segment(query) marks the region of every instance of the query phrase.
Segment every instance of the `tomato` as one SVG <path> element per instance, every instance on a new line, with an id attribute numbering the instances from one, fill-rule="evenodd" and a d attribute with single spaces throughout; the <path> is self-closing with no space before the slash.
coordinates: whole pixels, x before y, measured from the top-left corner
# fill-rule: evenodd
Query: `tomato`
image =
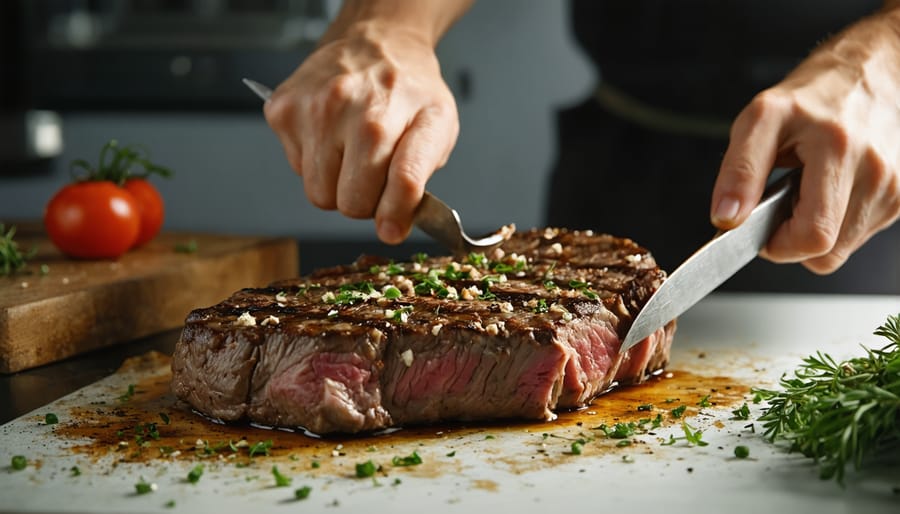
<path id="1" fill-rule="evenodd" d="M 115 258 L 123 254 L 133 246 L 138 237 L 140 229 L 140 213 L 138 205 L 132 194 L 110 181 L 83 181 L 66 185 L 51 199 L 46 208 L 44 216 L 44 224 L 52 242 L 64 253 L 73 257 L 86 258 Z"/>
<path id="2" fill-rule="evenodd" d="M 132 195 L 137 202 L 140 220 L 140 227 L 139 234 L 134 246 L 140 246 L 154 238 L 160 230 L 164 220 L 164 205 L 162 197 L 157 189 L 148 181 L 142 178 L 129 178 L 122 187 Z"/>

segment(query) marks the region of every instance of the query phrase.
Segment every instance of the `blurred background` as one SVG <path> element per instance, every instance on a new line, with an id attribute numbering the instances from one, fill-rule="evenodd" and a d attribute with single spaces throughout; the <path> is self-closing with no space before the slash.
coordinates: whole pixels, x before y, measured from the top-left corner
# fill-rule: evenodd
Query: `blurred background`
<path id="1" fill-rule="evenodd" d="M 0 10 L 0 222 L 39 219 L 49 197 L 69 180 L 69 162 L 78 157 L 94 162 L 101 146 L 109 139 L 146 145 L 155 161 L 176 171 L 172 180 L 154 180 L 167 202 L 165 230 L 290 236 L 300 241 L 301 271 L 350 261 L 361 252 L 406 256 L 431 246 L 421 232 L 415 231 L 410 242 L 398 248 L 378 244 L 371 221 L 348 220 L 336 213 L 318 210 L 307 202 L 300 179 L 289 169 L 280 145 L 263 120 L 260 102 L 239 80 L 246 76 L 274 86 L 292 72 L 312 48 L 341 4 L 336 0 L 4 0 Z M 449 164 L 435 175 L 429 188 L 460 212 L 468 232 L 478 234 L 512 221 L 522 229 L 544 224 L 547 182 L 554 157 L 556 112 L 589 96 L 599 78 L 572 40 L 566 2 L 495 0 L 479 2 L 448 34 L 437 48 L 444 74 L 458 101 L 463 131 Z M 850 266 L 833 276 L 820 278 L 795 267 L 753 264 L 769 277 L 765 284 L 748 274 L 729 283 L 732 289 L 766 289 L 817 292 L 900 293 L 897 262 L 887 264 Z M 898 255 L 899 226 L 869 243 L 862 255 Z"/>

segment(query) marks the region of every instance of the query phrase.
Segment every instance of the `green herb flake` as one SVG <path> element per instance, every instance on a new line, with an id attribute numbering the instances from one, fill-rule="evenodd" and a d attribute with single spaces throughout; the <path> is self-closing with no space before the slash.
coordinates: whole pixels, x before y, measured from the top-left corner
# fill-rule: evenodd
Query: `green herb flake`
<path id="1" fill-rule="evenodd" d="M 165 413 L 164 412 L 160 412 L 159 415 L 161 419 L 165 425 L 169 425 L 170 424 L 170 420 L 169 416 Z"/>
<path id="2" fill-rule="evenodd" d="M 403 457 L 395 456 L 392 460 L 392 465 L 397 467 L 404 466 L 402 467 L 409 466 L 418 465 L 423 462 L 421 458 L 415 450 L 409 456 Z"/>
<path id="3" fill-rule="evenodd" d="M 750 453 L 750 449 L 746 446 L 740 445 L 735 447 L 734 452 L 735 457 L 739 459 L 744 459 L 748 457 Z"/>
<path id="4" fill-rule="evenodd" d="M 249 455 L 251 458 L 257 455 L 261 455 L 270 456 L 270 450 L 273 445 L 273 440 L 267 440 L 258 442 L 251 446 L 249 450 Z"/>
<path id="5" fill-rule="evenodd" d="M 70 469 L 70 476 L 75 477 L 80 476 L 82 473 L 79 467 L 77 466 L 72 466 Z"/>
<path id="6" fill-rule="evenodd" d="M 664 401 L 664 403 L 668 404 L 673 403 L 680 400 L 680 398 L 666 398 Z"/>
<path id="7" fill-rule="evenodd" d="M 154 483 L 150 483 L 146 482 L 142 476 L 137 484 L 135 484 L 135 488 L 136 494 L 141 495 L 147 494 L 157 490 L 157 485 Z"/>
<path id="8" fill-rule="evenodd" d="M 26 458 L 22 455 L 17 455 L 12 457 L 11 462 L 11 469 L 18 471 L 22 470 L 26 468 L 28 463 Z"/>
<path id="9" fill-rule="evenodd" d="M 698 429 L 695 429 L 688 424 L 687 422 L 683 421 L 682 424 L 682 428 L 685 435 L 684 439 L 690 444 L 698 446 L 706 446 L 709 444 L 707 442 L 702 440 L 702 431 Z"/>
<path id="10" fill-rule="evenodd" d="M 418 252 L 412 256 L 412 259 L 416 262 L 421 265 L 422 264 L 428 259 L 428 254 L 423 252 Z"/>
<path id="11" fill-rule="evenodd" d="M 365 478 L 374 476 L 374 475 L 377 470 L 376 466 L 372 460 L 367 461 L 362 463 L 357 463 L 355 467 L 356 478 Z"/>
<path id="12" fill-rule="evenodd" d="M 176 505 L 176 504 L 175 500 L 168 500 L 164 505 L 165 508 L 170 509 L 174 508 Z"/>
<path id="13" fill-rule="evenodd" d="M 59 422 L 58 417 L 56 414 L 52 413 L 47 413 L 45 416 L 45 424 L 50 425 L 56 424 Z"/>
<path id="14" fill-rule="evenodd" d="M 652 411 L 653 409 L 653 405 L 651 404 L 642 404 L 637 406 L 637 410 L 640 411 Z"/>
<path id="15" fill-rule="evenodd" d="M 50 273 L 50 269 L 49 265 L 45 264 L 41 264 L 40 267 L 40 274 L 41 276 L 45 276 L 49 274 Z"/>
<path id="16" fill-rule="evenodd" d="M 682 405 L 672 410 L 671 409 L 670 414 L 672 418 L 677 419 L 681 418 L 686 410 L 687 406 L 686 405 Z"/>
<path id="17" fill-rule="evenodd" d="M 387 275 L 391 276 L 403 274 L 405 271 L 403 267 L 397 264 L 392 261 L 391 260 L 387 267 L 386 272 Z"/>
<path id="18" fill-rule="evenodd" d="M 0 223 L 0 275 L 7 276 L 11 275 L 23 269 L 26 265 L 27 260 L 32 258 L 38 249 L 34 248 L 25 254 L 19 250 L 18 243 L 13 240 L 16 232 L 16 226 L 11 226 L 7 232 L 3 223 Z"/>
<path id="19" fill-rule="evenodd" d="M 187 477 L 187 481 L 192 484 L 196 484 L 200 479 L 203 474 L 204 470 L 204 465 L 197 465 L 188 472 Z"/>
<path id="20" fill-rule="evenodd" d="M 393 486 L 397 486 L 401 484 L 402 482 L 400 478 L 395 478 L 392 483 L 391 485 Z"/>
<path id="21" fill-rule="evenodd" d="M 295 490 L 294 493 L 295 499 L 299 500 L 303 500 L 307 499 L 310 495 L 311 491 L 312 490 L 310 486 L 303 486 Z"/>
<path id="22" fill-rule="evenodd" d="M 733 418 L 731 419 L 740 420 L 748 420 L 750 416 L 750 411 L 747 403 L 745 401 L 742 406 L 738 409 L 732 410 Z"/>
<path id="23" fill-rule="evenodd" d="M 615 444 L 618 447 L 627 447 L 632 445 L 632 441 L 627 439 L 623 439 L 625 440 L 621 440 Z"/>
<path id="24" fill-rule="evenodd" d="M 275 480 L 276 487 L 285 487 L 290 486 L 292 482 L 292 478 L 286 476 L 279 472 L 277 466 L 273 466 L 271 470 L 273 476 Z"/>
<path id="25" fill-rule="evenodd" d="M 393 286 L 386 287 L 383 293 L 383 296 L 388 299 L 396 299 L 401 297 L 402 295 L 401 291 L 397 287 Z"/>
<path id="26" fill-rule="evenodd" d="M 454 451 L 449 452 L 445 455 L 448 457 L 455 457 L 456 453 L 455 449 Z"/>
<path id="27" fill-rule="evenodd" d="M 709 399 L 711 395 L 705 395 L 705 396 L 701 398 L 697 405 L 702 408 L 706 408 L 711 407 L 711 403 Z"/>
<path id="28" fill-rule="evenodd" d="M 486 435 L 484 439 L 486 440 L 490 440 L 495 439 L 495 436 L 489 434 L 487 435 Z"/>
<path id="29" fill-rule="evenodd" d="M 125 393 L 119 396 L 119 400 L 123 402 L 127 402 L 132 398 L 136 391 L 135 384 L 129 384 Z"/>
<path id="30" fill-rule="evenodd" d="M 537 300 L 537 302 L 533 310 L 534 313 L 545 313 L 549 312 L 549 308 L 547 304 L 545 299 L 541 298 Z"/>
<path id="31" fill-rule="evenodd" d="M 198 243 L 194 238 L 186 242 L 178 243 L 174 246 L 174 250 L 176 253 L 191 254 L 198 252 Z"/>
<path id="32" fill-rule="evenodd" d="M 571 443 L 570 448 L 570 453 L 573 455 L 581 455 L 582 453 L 582 449 L 584 444 L 583 442 L 579 440 L 580 441 L 575 441 Z"/>
<path id="33" fill-rule="evenodd" d="M 311 468 L 316 469 L 320 468 L 320 466 L 321 466 L 319 461 L 314 460 L 314 461 L 311 462 Z"/>
<path id="34" fill-rule="evenodd" d="M 484 268 L 488 267 L 489 262 L 487 258 L 484 253 L 473 253 L 468 253 L 467 259 L 468 263 L 473 266 L 477 268 Z"/>

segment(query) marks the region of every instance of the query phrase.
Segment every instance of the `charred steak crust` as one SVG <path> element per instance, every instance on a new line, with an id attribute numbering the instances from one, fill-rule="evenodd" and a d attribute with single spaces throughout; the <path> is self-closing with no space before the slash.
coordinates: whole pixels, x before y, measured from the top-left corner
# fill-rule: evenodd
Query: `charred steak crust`
<path id="1" fill-rule="evenodd" d="M 397 263 L 365 255 L 351 265 L 323 269 L 308 276 L 276 282 L 265 288 L 243 289 L 215 306 L 195 310 L 188 315 L 172 361 L 174 394 L 205 414 L 226 421 L 248 419 L 266 425 L 302 427 L 317 433 L 371 431 L 399 424 L 504 418 L 552 419 L 554 409 L 582 407 L 616 382 L 638 382 L 667 363 L 675 321 L 626 353 L 619 352 L 621 340 L 638 311 L 666 277 L 649 252 L 630 240 L 591 232 L 549 228 L 516 234 L 492 255 L 473 254 L 464 259 L 419 256 L 409 262 Z"/>

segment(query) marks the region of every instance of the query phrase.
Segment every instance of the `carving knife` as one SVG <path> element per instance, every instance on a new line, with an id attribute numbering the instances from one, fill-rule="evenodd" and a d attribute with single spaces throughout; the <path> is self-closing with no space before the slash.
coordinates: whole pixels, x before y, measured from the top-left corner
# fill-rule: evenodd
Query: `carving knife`
<path id="1" fill-rule="evenodd" d="M 463 255 L 473 252 L 487 253 L 499 246 L 511 236 L 515 230 L 515 226 L 511 224 L 501 227 L 497 231 L 478 238 L 469 237 L 463 229 L 459 214 L 431 193 L 425 190 L 422 200 L 416 210 L 413 220 L 416 226 L 456 254 Z M 268 101 L 273 93 L 272 89 L 256 81 L 244 78 L 243 83 L 264 101 Z"/>
<path id="2" fill-rule="evenodd" d="M 768 187 L 761 201 L 742 224 L 730 230 L 720 232 L 693 254 L 672 273 L 651 296 L 634 320 L 623 341 L 621 351 L 625 351 L 644 339 L 688 309 L 724 282 L 756 257 L 774 231 L 791 213 L 794 194 L 800 175 L 799 170 L 795 169 L 787 172 Z"/>

